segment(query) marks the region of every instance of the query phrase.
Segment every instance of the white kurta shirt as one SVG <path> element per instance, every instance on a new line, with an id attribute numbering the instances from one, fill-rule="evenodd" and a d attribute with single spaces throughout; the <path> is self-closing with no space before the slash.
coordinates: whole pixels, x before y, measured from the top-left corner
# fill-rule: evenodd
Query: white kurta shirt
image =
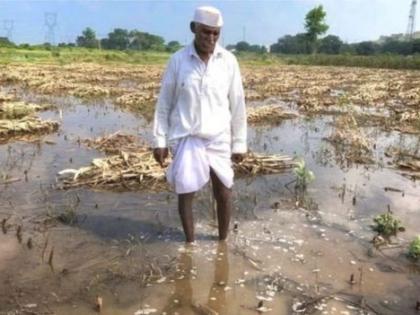
<path id="1" fill-rule="evenodd" d="M 169 61 L 162 80 L 161 88 L 155 111 L 154 126 L 154 147 L 168 147 L 169 143 L 188 136 L 194 136 L 210 140 L 224 134 L 228 136 L 233 153 L 243 153 L 247 152 L 246 138 L 247 130 L 245 100 L 239 65 L 234 55 L 217 44 L 214 51 L 209 60 L 207 65 L 199 58 L 193 43 L 174 54 Z"/>

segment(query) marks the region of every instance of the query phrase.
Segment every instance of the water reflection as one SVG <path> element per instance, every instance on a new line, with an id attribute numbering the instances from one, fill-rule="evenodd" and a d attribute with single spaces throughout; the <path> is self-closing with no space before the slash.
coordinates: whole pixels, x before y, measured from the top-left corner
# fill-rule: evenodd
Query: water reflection
<path id="1" fill-rule="evenodd" d="M 212 287 L 210 289 L 208 297 L 208 303 L 209 307 L 215 311 L 220 314 L 227 314 L 228 308 L 227 309 L 226 290 L 226 286 L 228 282 L 229 278 L 229 262 L 227 246 L 226 242 L 219 242 L 217 249 L 215 260 L 214 278 Z"/>
<path id="2" fill-rule="evenodd" d="M 215 254 L 213 258 L 214 262 L 214 272 L 212 284 L 209 289 L 206 302 L 202 302 L 196 298 L 200 298 L 198 291 L 194 295 L 193 282 L 196 278 L 196 271 L 193 265 L 194 252 L 188 250 L 180 254 L 178 261 L 178 271 L 177 278 L 174 282 L 174 292 L 169 298 L 166 305 L 162 310 L 162 314 L 194 314 L 198 313 L 211 314 L 228 314 L 228 302 L 226 296 L 227 286 L 229 279 L 229 267 L 228 248 L 226 242 L 219 242 Z M 195 258 L 200 259 L 199 254 Z M 199 291 L 204 290 L 200 286 Z M 205 282 L 201 280 L 201 285 Z"/>

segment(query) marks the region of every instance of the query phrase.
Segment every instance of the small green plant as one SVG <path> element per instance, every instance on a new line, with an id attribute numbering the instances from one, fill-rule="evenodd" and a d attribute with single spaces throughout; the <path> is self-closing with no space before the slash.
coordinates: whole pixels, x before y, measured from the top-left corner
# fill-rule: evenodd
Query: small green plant
<path id="1" fill-rule="evenodd" d="M 315 176 L 312 171 L 308 169 L 303 159 L 297 161 L 296 166 L 294 169 L 294 172 L 296 176 L 296 188 L 305 189 L 306 189 L 307 185 L 315 179 Z"/>
<path id="2" fill-rule="evenodd" d="M 401 225 L 401 221 L 395 218 L 394 217 L 391 213 L 388 212 L 377 216 L 373 219 L 375 225 L 371 225 L 372 230 L 376 232 L 381 236 L 387 239 L 389 239 L 391 236 L 395 236 L 398 232 L 401 232 L 405 230 L 403 226 Z"/>
<path id="3" fill-rule="evenodd" d="M 420 258 L 420 236 L 418 236 L 410 243 L 409 248 L 408 255 L 409 257 L 414 259 L 417 260 Z"/>

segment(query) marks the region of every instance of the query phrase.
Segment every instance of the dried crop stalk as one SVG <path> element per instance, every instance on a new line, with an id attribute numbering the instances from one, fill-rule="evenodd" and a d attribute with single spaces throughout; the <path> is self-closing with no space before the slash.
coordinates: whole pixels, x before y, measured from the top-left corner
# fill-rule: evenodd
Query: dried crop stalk
<path id="1" fill-rule="evenodd" d="M 265 106 L 261 106 L 254 108 L 248 110 L 247 119 L 248 123 L 270 123 L 279 122 L 284 119 L 293 118 L 297 116 L 296 114 L 288 111 L 286 111 L 279 106 L 272 106 L 269 105 Z"/>
<path id="2" fill-rule="evenodd" d="M 48 120 L 44 121 L 36 117 L 28 116 L 18 120 L 0 120 L 0 140 L 4 140 L 10 137 L 14 136 L 18 136 L 26 134 L 30 134 L 49 133 L 54 131 L 58 129 L 59 123 L 55 121 Z"/>
<path id="3" fill-rule="evenodd" d="M 121 151 L 119 154 L 103 158 L 94 159 L 91 166 L 81 168 L 77 170 L 71 169 L 64 170 L 59 173 L 61 175 L 71 175 L 63 180 L 63 188 L 65 189 L 84 186 L 107 189 L 134 189 L 163 190 L 168 189 L 165 179 L 165 175 L 164 171 L 154 159 L 152 153 L 149 149 L 139 147 L 136 152 L 129 152 Z M 251 153 L 240 164 L 234 164 L 234 170 L 239 175 L 275 174 L 280 173 L 294 166 L 294 161 L 289 156 L 255 154 Z"/>

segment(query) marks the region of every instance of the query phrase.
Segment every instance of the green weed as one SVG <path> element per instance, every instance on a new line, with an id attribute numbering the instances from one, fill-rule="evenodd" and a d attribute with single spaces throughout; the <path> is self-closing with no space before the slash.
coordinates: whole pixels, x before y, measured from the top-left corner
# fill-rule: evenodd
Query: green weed
<path id="1" fill-rule="evenodd" d="M 303 159 L 297 161 L 295 169 L 294 167 L 294 172 L 296 176 L 296 187 L 305 190 L 308 184 L 314 180 L 315 176 L 312 171 L 308 169 Z"/>
<path id="2" fill-rule="evenodd" d="M 408 254 L 409 257 L 414 259 L 417 260 L 420 258 L 420 236 L 418 236 L 410 243 L 409 247 Z"/>
<path id="3" fill-rule="evenodd" d="M 391 236 L 395 236 L 398 232 L 401 232 L 405 230 L 403 226 L 401 225 L 401 221 L 395 218 L 394 217 L 391 213 L 388 212 L 377 216 L 373 219 L 375 225 L 371 225 L 372 230 L 378 233 L 378 234 L 388 240 Z"/>

